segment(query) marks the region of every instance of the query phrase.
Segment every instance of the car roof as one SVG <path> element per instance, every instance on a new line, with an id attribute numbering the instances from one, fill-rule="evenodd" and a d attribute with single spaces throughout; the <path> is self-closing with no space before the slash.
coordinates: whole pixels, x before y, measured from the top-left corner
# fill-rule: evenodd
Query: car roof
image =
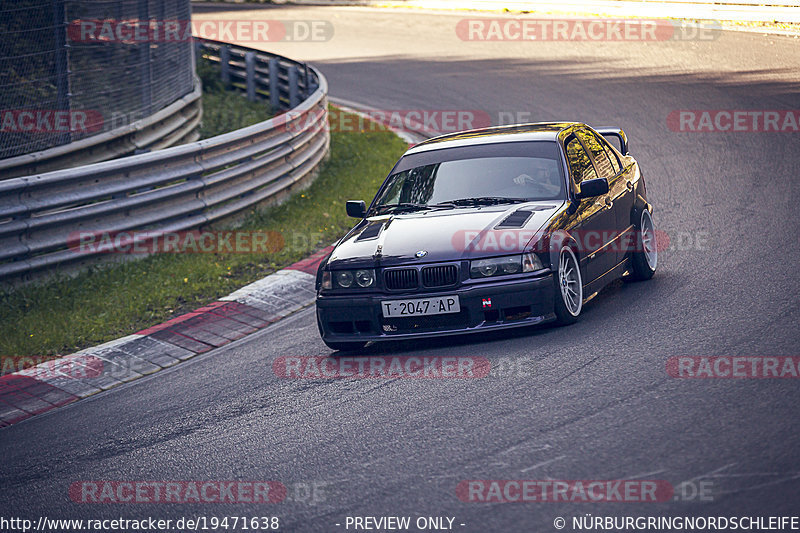
<path id="1" fill-rule="evenodd" d="M 538 123 L 517 124 L 462 131 L 438 136 L 424 141 L 412 147 L 406 154 L 416 153 L 447 148 L 483 144 L 530 141 L 558 141 L 559 134 L 563 131 L 574 126 L 586 126 L 582 123 L 574 122 L 542 122 Z"/>

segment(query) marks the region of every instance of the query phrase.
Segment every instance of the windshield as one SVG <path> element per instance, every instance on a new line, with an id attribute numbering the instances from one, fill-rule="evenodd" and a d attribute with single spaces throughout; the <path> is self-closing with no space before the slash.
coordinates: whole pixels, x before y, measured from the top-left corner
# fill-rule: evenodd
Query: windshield
<path id="1" fill-rule="evenodd" d="M 376 198 L 374 209 L 381 210 L 392 208 L 400 209 L 470 205 L 488 205 L 526 201 L 562 199 L 565 195 L 565 184 L 556 143 L 519 143 L 510 154 L 494 155 L 490 152 L 482 157 L 464 157 L 464 151 L 441 150 L 441 161 L 432 161 L 396 172 L 389 177 Z M 536 150 L 525 150 L 525 146 L 534 145 L 539 145 Z M 543 144 L 550 145 L 544 149 Z"/>

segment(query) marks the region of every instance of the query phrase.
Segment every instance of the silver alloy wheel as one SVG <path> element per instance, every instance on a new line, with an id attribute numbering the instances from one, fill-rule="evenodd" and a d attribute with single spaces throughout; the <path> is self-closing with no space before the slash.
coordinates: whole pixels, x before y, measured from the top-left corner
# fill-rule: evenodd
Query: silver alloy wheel
<path id="1" fill-rule="evenodd" d="M 577 317 L 582 309 L 583 295 L 582 282 L 577 260 L 573 252 L 568 248 L 562 248 L 559 263 L 559 285 L 561 292 L 563 302 L 567 310 L 572 316 Z"/>
<path id="2" fill-rule="evenodd" d="M 656 270 L 658 258 L 656 235 L 653 222 L 650 214 L 646 209 L 642 213 L 640 225 L 642 250 L 648 266 L 652 271 Z"/>

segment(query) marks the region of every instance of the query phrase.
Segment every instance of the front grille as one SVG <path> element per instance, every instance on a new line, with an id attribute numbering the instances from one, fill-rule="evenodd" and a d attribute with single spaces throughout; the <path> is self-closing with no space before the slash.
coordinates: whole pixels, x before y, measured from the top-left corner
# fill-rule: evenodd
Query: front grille
<path id="1" fill-rule="evenodd" d="M 404 269 L 388 270 L 384 272 L 384 280 L 386 288 L 390 290 L 404 290 L 418 288 L 418 277 L 417 270 L 412 268 L 408 269 Z"/>
<path id="2" fill-rule="evenodd" d="M 425 287 L 443 287 L 455 285 L 458 280 L 458 273 L 456 265 L 443 265 L 441 266 L 436 266 L 424 267 L 422 270 L 422 282 Z"/>

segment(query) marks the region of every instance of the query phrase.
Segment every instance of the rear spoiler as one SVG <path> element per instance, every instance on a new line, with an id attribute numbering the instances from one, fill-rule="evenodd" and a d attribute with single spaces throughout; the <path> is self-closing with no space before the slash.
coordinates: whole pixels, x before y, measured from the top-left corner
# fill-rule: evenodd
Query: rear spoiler
<path id="1" fill-rule="evenodd" d="M 601 135 L 609 141 L 615 138 L 618 142 L 618 146 L 614 143 L 613 143 L 620 151 L 622 155 L 628 155 L 628 143 L 626 135 L 622 129 L 613 127 L 604 127 L 602 128 L 595 128 L 595 131 Z"/>

